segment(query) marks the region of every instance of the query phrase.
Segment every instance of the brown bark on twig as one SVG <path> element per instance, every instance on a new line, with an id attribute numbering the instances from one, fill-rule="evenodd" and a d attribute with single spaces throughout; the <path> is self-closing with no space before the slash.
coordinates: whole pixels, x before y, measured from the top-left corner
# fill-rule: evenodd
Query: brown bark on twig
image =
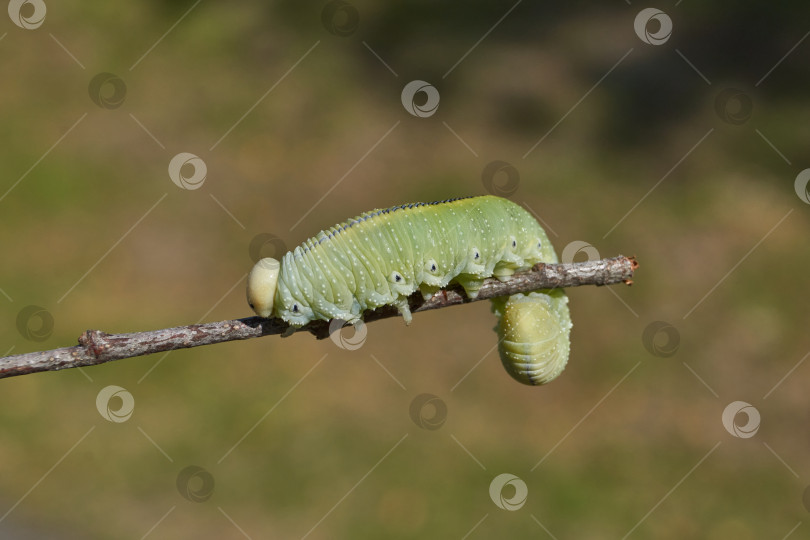
<path id="1" fill-rule="evenodd" d="M 246 318 L 126 334 L 108 334 L 98 330 L 87 330 L 79 338 L 79 345 L 46 351 L 27 353 L 0 358 L 0 378 L 47 371 L 102 364 L 110 361 L 167 351 L 283 333 L 289 326 L 281 319 Z M 619 256 L 614 258 L 580 263 L 538 264 L 530 270 L 516 274 L 507 282 L 487 278 L 475 299 L 467 298 L 460 286 L 451 285 L 426 302 L 418 291 L 409 297 L 410 308 L 413 313 L 542 289 L 563 288 L 584 285 L 607 285 L 619 283 L 632 284 L 631 278 L 638 265 L 634 257 Z M 394 306 L 384 306 L 363 315 L 366 323 L 399 315 Z M 314 321 L 299 329 L 308 331 L 321 340 L 329 336 L 329 323 L 325 321 Z"/>

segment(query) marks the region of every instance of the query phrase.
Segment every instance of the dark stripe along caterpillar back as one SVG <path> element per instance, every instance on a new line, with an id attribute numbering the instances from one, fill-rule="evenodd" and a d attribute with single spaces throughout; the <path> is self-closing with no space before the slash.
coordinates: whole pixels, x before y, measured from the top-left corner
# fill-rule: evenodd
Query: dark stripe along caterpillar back
<path id="1" fill-rule="evenodd" d="M 418 289 L 426 299 L 451 282 L 459 283 L 470 297 L 475 297 L 484 279 L 492 276 L 507 281 L 516 270 L 530 267 L 538 262 L 556 263 L 558 259 L 543 228 L 526 210 L 508 200 L 491 195 L 427 203 L 416 203 L 368 212 L 320 233 L 284 255 L 281 262 L 268 258 L 257 262 L 248 276 L 247 297 L 250 305 L 260 317 L 279 317 L 291 325 L 291 332 L 313 320 L 340 319 L 355 324 L 361 321 L 363 312 L 385 305 L 395 305 L 408 325 L 412 318 L 406 298 Z M 511 376 L 525 384 L 544 384 L 559 375 L 567 363 L 571 325 L 566 296 L 562 290 L 547 290 L 494 299 L 491 306 L 499 319 L 497 327 L 501 360 Z"/>

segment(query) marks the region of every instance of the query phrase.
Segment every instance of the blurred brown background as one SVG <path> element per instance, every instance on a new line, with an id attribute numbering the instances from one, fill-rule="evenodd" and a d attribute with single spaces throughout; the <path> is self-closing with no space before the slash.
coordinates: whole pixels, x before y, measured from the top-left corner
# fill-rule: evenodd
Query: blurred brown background
<path id="1" fill-rule="evenodd" d="M 542 219 L 559 254 L 574 241 L 589 243 L 602 256 L 637 255 L 642 265 L 633 287 L 571 289 L 573 327 L 570 366 L 546 388 L 524 388 L 506 375 L 496 355 L 493 317 L 484 303 L 418 315 L 407 329 L 399 319 L 374 323 L 356 351 L 303 335 L 238 342 L 0 381 L 0 536 L 74 538 L 381 538 L 623 538 L 800 538 L 809 526 L 808 397 L 807 235 L 810 207 L 800 194 L 810 134 L 808 4 L 668 3 L 646 12 L 637 4 L 470 2 L 440 5 L 429 2 L 168 2 L 59 4 L 10 1 L 0 24 L 0 137 L 0 247 L 0 353 L 11 354 L 70 345 L 87 328 L 126 332 L 248 316 L 243 281 L 255 258 L 291 248 L 323 228 L 375 207 L 495 192 L 529 208 Z M 419 118 L 405 109 L 401 91 L 412 80 L 427 81 L 441 96 L 438 109 Z M 500 491 L 508 502 L 524 483 L 529 494 L 514 512 L 497 507 L 489 486 L 503 472 L 518 478 Z M 170 161 L 184 151 L 200 158 L 179 171 L 197 189 L 182 189 L 171 180 Z M 509 164 L 493 177 L 481 176 L 493 160 Z"/>

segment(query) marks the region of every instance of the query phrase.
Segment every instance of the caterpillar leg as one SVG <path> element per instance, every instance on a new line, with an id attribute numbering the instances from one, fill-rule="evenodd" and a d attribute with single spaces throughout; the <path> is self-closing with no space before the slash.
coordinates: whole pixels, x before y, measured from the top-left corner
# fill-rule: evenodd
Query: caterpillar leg
<path id="1" fill-rule="evenodd" d="M 394 304 L 399 312 L 402 316 L 404 320 L 406 325 L 410 325 L 412 321 L 412 316 L 408 302 L 407 296 L 397 300 Z"/>
<path id="2" fill-rule="evenodd" d="M 514 295 L 506 299 L 501 298 L 493 299 L 493 311 L 500 317 L 496 328 L 499 338 L 498 348 L 502 362 L 508 373 L 519 382 L 530 385 L 540 385 L 548 383 L 559 375 L 566 366 L 570 348 L 569 336 L 572 325 L 568 308 L 568 298 L 562 290 L 554 290 L 547 293 L 536 292 Z"/>
<path id="3" fill-rule="evenodd" d="M 287 327 L 281 335 L 282 338 L 288 337 L 295 333 L 298 329 L 300 327 L 292 326 L 292 325 Z"/>
<path id="4" fill-rule="evenodd" d="M 454 280 L 463 287 L 468 298 L 475 299 L 478 295 L 478 293 L 483 283 L 483 279 L 471 276 L 460 275 Z"/>
<path id="5" fill-rule="evenodd" d="M 419 288 L 424 300 L 429 300 L 441 287 L 429 285 L 424 283 L 419 285 Z"/>
<path id="6" fill-rule="evenodd" d="M 515 271 L 513 267 L 507 266 L 502 266 L 496 265 L 496 266 L 493 272 L 493 276 L 500 281 L 504 282 L 509 281 L 512 277 Z"/>

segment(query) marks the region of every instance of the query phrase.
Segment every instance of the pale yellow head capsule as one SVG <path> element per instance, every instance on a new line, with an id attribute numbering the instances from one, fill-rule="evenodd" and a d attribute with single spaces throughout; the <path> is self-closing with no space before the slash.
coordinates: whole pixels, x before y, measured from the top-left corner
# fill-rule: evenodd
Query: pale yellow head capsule
<path id="1" fill-rule="evenodd" d="M 280 269 L 280 262 L 272 258 L 263 258 L 254 265 L 247 278 L 247 299 L 250 306 L 258 316 L 266 318 L 271 317 L 274 305 L 274 299 L 278 281 Z"/>

